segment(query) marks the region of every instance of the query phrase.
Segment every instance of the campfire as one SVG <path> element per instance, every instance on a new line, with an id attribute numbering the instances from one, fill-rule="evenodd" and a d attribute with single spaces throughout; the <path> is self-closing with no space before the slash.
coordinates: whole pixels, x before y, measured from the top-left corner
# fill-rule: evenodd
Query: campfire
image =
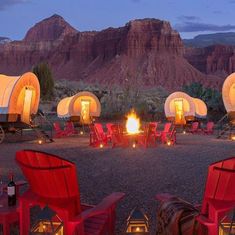
<path id="1" fill-rule="evenodd" d="M 127 116 L 126 129 L 129 134 L 135 134 L 139 133 L 140 129 L 139 131 L 140 125 L 140 121 L 135 112 L 133 108 L 130 113 Z"/>

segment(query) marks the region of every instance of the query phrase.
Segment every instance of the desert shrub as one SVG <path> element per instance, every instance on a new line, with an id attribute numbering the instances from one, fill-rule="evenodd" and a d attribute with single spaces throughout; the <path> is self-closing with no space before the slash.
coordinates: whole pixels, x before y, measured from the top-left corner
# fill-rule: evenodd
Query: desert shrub
<path id="1" fill-rule="evenodd" d="M 52 100 L 52 99 L 54 95 L 54 81 L 52 73 L 50 68 L 48 64 L 44 62 L 33 67 L 33 73 L 38 77 L 40 85 L 41 93 L 41 98 L 44 100 Z"/>
<path id="2" fill-rule="evenodd" d="M 201 99 L 207 104 L 208 110 L 208 111 L 212 111 L 213 113 L 217 112 L 224 113 L 225 111 L 222 99 L 222 94 L 218 90 L 210 88 L 204 87 L 202 84 L 198 83 L 192 83 L 189 85 L 187 85 L 183 87 L 183 91 L 184 91 L 191 96 L 197 98 Z"/>

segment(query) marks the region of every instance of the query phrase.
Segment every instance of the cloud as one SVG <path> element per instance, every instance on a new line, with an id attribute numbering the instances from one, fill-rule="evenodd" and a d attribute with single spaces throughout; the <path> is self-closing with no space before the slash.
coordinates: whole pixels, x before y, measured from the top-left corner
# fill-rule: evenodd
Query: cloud
<path id="1" fill-rule="evenodd" d="M 4 10 L 9 7 L 13 5 L 24 3 L 28 2 L 28 0 L 0 0 L 0 10 Z"/>
<path id="2" fill-rule="evenodd" d="M 196 16 L 190 16 L 182 15 L 176 18 L 181 21 L 195 21 L 198 20 L 196 21 L 200 20 L 200 18 Z"/>
<path id="3" fill-rule="evenodd" d="M 214 10 L 213 13 L 216 14 L 221 14 L 224 13 L 220 10 Z"/>
<path id="4" fill-rule="evenodd" d="M 208 31 L 226 31 L 235 30 L 235 25 L 229 25 L 231 24 L 223 25 L 218 25 L 212 24 L 200 23 L 188 21 L 187 21 L 180 24 L 176 24 L 174 28 L 178 31 L 181 32 L 191 32 Z"/>

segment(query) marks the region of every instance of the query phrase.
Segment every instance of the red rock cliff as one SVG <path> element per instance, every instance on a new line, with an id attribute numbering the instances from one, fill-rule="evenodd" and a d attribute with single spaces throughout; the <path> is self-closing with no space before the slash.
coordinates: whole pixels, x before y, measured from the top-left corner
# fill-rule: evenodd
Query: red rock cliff
<path id="1" fill-rule="evenodd" d="M 169 22 L 153 19 L 134 20 L 119 28 L 111 28 L 98 32 L 78 32 L 59 16 L 55 15 L 40 22 L 28 31 L 24 40 L 0 45 L 0 73 L 13 74 L 19 74 L 28 70 L 41 61 L 47 61 L 51 66 L 56 79 L 61 79 L 82 80 L 86 82 L 102 84 L 110 86 L 114 84 L 144 87 L 162 86 L 169 90 L 180 89 L 182 85 L 197 81 L 209 86 L 218 86 L 222 82 L 216 77 L 209 77 L 195 69 L 183 56 L 184 48 L 179 34 L 171 28 Z"/>

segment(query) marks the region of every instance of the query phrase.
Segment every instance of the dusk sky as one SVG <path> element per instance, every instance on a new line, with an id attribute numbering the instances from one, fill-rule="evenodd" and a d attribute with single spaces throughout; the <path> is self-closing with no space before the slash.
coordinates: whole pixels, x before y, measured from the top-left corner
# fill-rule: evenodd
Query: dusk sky
<path id="1" fill-rule="evenodd" d="M 180 32 L 182 38 L 191 38 L 195 35 L 209 33 L 235 31 L 235 20 L 234 16 L 235 0 L 0 0 L 0 36 L 8 37 L 14 40 L 22 39 L 25 35 L 28 29 L 41 20 L 49 17 L 54 14 L 59 14 L 76 29 L 80 31 L 99 30 L 109 27 L 119 27 L 125 25 L 129 20 L 144 18 L 155 18 L 170 21 L 172 27 Z"/>

